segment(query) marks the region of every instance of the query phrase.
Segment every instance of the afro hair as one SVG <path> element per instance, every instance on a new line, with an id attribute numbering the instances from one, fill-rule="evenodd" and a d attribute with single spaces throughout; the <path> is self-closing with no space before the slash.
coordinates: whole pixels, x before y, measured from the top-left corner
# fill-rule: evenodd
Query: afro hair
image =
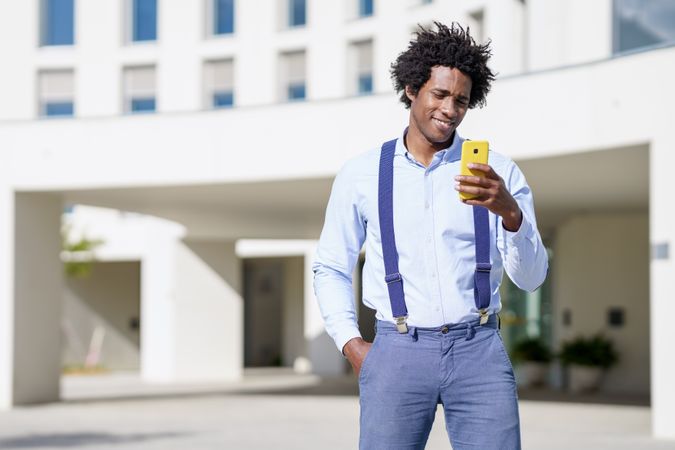
<path id="1" fill-rule="evenodd" d="M 396 92 L 400 94 L 400 99 L 405 105 L 407 109 L 411 107 L 411 100 L 406 96 L 405 89 L 407 85 L 413 93 L 417 94 L 422 87 L 429 79 L 434 66 L 444 66 L 457 69 L 471 78 L 472 84 L 469 108 L 480 107 L 485 105 L 487 95 L 495 78 L 495 74 L 486 66 L 491 54 L 489 39 L 485 44 L 477 44 L 470 34 L 469 26 L 465 29 L 460 25 L 453 22 L 449 28 L 440 22 L 434 22 L 437 30 L 426 28 L 420 25 L 406 51 L 402 52 L 391 66 L 391 74 Z"/>

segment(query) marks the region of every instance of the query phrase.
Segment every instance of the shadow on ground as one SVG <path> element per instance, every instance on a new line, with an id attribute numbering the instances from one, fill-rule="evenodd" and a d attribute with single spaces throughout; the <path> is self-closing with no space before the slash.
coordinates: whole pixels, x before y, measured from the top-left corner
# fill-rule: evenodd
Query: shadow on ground
<path id="1" fill-rule="evenodd" d="M 122 444 L 149 441 L 159 439 L 170 439 L 186 435 L 183 433 L 156 433 L 134 434 L 114 434 L 102 432 L 93 432 L 89 433 L 61 433 L 30 434 L 23 436 L 9 437 L 0 439 L 0 449 L 36 449 L 50 447 L 68 448 L 74 447 L 109 444 Z"/>
<path id="2" fill-rule="evenodd" d="M 157 390 L 156 385 L 146 385 L 137 379 L 126 385 L 111 389 L 105 376 L 93 380 L 98 383 L 88 387 L 86 395 L 64 397 L 66 403 L 83 403 L 104 401 L 121 401 L 148 398 L 161 398 L 168 399 L 250 395 L 273 396 L 335 396 L 356 397 L 359 393 L 357 378 L 352 373 L 341 376 L 323 377 L 312 375 L 298 375 L 288 370 L 271 369 L 273 370 L 249 370 L 241 382 L 217 386 L 187 386 L 175 385 L 166 390 Z M 649 396 L 630 395 L 598 392 L 579 394 L 572 394 L 565 391 L 546 388 L 519 389 L 520 400 L 548 402 L 615 405 L 650 406 Z"/>

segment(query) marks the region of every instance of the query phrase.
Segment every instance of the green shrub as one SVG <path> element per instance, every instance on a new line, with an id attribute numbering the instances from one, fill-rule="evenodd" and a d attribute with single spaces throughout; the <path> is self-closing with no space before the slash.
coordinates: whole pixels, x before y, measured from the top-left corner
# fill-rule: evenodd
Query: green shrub
<path id="1" fill-rule="evenodd" d="M 570 341 L 563 342 L 561 350 L 558 356 L 561 362 L 565 365 L 573 364 L 608 368 L 615 364 L 618 360 L 618 354 L 614 348 L 613 343 L 602 335 L 598 334 L 589 338 L 578 337 Z"/>
<path id="2" fill-rule="evenodd" d="M 538 338 L 525 338 L 525 339 L 518 341 L 514 346 L 512 350 L 512 357 L 515 362 L 524 362 L 526 361 L 548 363 L 551 359 L 551 353 L 548 347 Z"/>

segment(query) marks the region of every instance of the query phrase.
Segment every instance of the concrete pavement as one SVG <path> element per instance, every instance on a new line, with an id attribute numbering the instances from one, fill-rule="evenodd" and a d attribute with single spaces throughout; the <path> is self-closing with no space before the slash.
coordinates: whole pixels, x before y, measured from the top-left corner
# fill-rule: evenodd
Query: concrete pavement
<path id="1" fill-rule="evenodd" d="M 9 412 L 0 413 L 0 449 L 48 449 L 184 450 L 247 449 L 332 450 L 357 449 L 358 431 L 358 398 L 355 394 L 353 379 L 347 378 L 321 384 L 311 377 L 286 379 L 293 384 L 282 387 L 263 383 L 264 377 L 248 376 L 248 390 L 232 389 L 228 391 L 184 389 L 181 393 L 175 386 L 163 393 L 115 400 L 113 385 L 119 388 L 126 383 L 107 381 L 109 399 L 102 400 L 88 399 L 80 391 L 80 398 L 57 404 L 18 408 Z M 524 449 L 638 449 L 642 450 L 675 449 L 675 442 L 653 440 L 650 435 L 650 407 L 535 400 L 520 400 Z M 439 410 L 427 449 L 448 449 L 443 417 Z M 97 384 L 89 379 L 71 379 L 70 390 L 78 385 Z"/>

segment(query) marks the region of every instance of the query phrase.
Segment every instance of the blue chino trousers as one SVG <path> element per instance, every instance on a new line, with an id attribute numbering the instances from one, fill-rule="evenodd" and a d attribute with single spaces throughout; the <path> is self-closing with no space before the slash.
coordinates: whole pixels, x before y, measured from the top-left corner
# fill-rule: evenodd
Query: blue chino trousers
<path id="1" fill-rule="evenodd" d="M 454 450 L 517 450 L 521 449 L 517 391 L 512 367 L 498 331 L 496 316 L 492 315 L 487 323 L 481 326 L 478 321 L 454 324 L 436 328 L 410 328 L 407 334 L 399 334 L 394 325 L 378 320 L 376 338 L 363 363 L 359 378 L 361 414 L 360 419 L 360 450 L 424 449 L 439 403 L 444 409 L 447 433 Z"/>

